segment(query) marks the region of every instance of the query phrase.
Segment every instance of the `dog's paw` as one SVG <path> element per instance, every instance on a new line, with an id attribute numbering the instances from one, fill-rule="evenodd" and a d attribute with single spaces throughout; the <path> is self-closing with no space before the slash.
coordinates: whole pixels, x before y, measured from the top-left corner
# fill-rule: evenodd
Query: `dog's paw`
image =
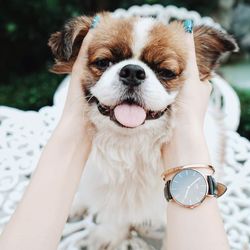
<path id="1" fill-rule="evenodd" d="M 112 225 L 97 225 L 90 234 L 88 241 L 88 250 L 115 250 L 128 236 L 128 231 L 129 233 L 128 227 L 120 227 Z"/>

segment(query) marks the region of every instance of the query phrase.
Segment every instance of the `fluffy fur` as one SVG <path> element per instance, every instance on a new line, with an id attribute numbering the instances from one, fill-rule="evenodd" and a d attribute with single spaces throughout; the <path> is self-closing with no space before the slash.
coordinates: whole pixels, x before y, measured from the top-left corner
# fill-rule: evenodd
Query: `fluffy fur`
<path id="1" fill-rule="evenodd" d="M 90 155 L 85 167 L 80 186 L 72 208 L 72 214 L 81 214 L 85 207 L 97 214 L 97 229 L 91 234 L 90 249 L 96 250 L 105 249 L 114 249 L 122 240 L 128 236 L 131 227 L 139 227 L 143 224 L 159 226 L 164 225 L 166 204 L 163 194 L 164 184 L 160 177 L 163 167 L 161 148 L 164 142 L 168 142 L 171 138 L 171 133 L 174 123 L 175 98 L 178 91 L 185 81 L 184 72 L 187 61 L 184 30 L 180 22 L 175 22 L 166 26 L 156 20 L 147 18 L 134 18 L 114 19 L 107 13 L 101 13 L 101 21 L 93 32 L 95 38 L 88 49 L 88 62 L 82 66 L 85 72 L 82 78 L 85 94 L 87 93 L 89 102 L 89 118 L 95 125 L 97 130 Z M 90 27 L 92 19 L 91 17 L 77 17 L 67 23 L 63 30 L 52 35 L 49 44 L 56 59 L 56 63 L 52 70 L 57 73 L 70 73 L 81 44 Z M 237 46 L 230 36 L 210 27 L 198 26 L 194 30 L 197 60 L 201 79 L 208 79 L 216 66 L 220 57 L 224 52 L 236 50 Z M 108 117 L 100 113 L 93 99 L 108 107 L 113 107 L 127 98 L 135 100 L 146 110 L 158 111 L 168 108 L 162 117 L 154 120 L 146 120 L 144 124 L 136 128 L 126 128 L 119 126 Z M 129 90 L 119 79 L 119 72 L 126 64 L 133 64 L 141 66 L 145 71 L 147 78 L 137 89 Z M 101 58 L 111 62 L 107 68 L 103 69 L 96 66 L 96 61 Z M 174 73 L 174 77 L 167 77 L 163 76 L 166 69 Z"/>

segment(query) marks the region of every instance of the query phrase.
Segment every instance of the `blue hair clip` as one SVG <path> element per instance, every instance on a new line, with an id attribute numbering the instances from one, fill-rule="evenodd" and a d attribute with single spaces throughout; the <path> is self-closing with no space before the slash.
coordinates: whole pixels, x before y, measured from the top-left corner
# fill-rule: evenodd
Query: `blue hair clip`
<path id="1" fill-rule="evenodd" d="M 193 29 L 193 21 L 191 19 L 187 19 L 183 21 L 183 25 L 186 32 L 191 33 L 192 33 Z"/>
<path id="2" fill-rule="evenodd" d="M 95 28 L 100 21 L 100 16 L 96 15 L 96 17 L 95 15 L 92 21 L 90 29 L 91 27 L 91 29 Z"/>

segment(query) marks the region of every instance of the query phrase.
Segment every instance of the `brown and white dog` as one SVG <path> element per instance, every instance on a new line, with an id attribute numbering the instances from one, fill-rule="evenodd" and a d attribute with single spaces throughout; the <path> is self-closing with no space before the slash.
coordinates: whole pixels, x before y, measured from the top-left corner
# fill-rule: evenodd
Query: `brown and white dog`
<path id="1" fill-rule="evenodd" d="M 187 48 L 185 44 L 185 32 L 181 22 L 173 22 L 166 26 L 156 19 L 133 17 L 120 19 L 112 17 L 109 13 L 100 13 L 100 22 L 93 31 L 95 37 L 88 47 L 88 61 L 82 66 L 85 72 L 82 78 L 83 92 L 89 103 L 89 118 L 95 125 L 97 130 L 93 143 L 92 150 L 87 161 L 79 190 L 73 205 L 73 212 L 79 214 L 86 206 L 97 215 L 98 226 L 91 236 L 90 250 L 114 249 L 121 241 L 127 237 L 131 226 L 141 225 L 146 222 L 151 225 L 163 225 L 165 221 L 166 202 L 163 196 L 164 184 L 160 177 L 163 167 L 161 148 L 163 144 L 171 139 L 171 131 L 174 124 L 175 97 L 185 80 L 184 73 L 187 61 Z M 48 43 L 56 59 L 56 63 L 52 70 L 57 73 L 70 73 L 73 65 L 85 36 L 91 27 L 93 17 L 81 16 L 72 19 L 64 26 L 63 30 L 52 35 Z M 196 26 L 194 32 L 197 61 L 201 79 L 209 79 L 223 53 L 237 50 L 237 45 L 232 37 L 213 28 L 205 26 Z"/>

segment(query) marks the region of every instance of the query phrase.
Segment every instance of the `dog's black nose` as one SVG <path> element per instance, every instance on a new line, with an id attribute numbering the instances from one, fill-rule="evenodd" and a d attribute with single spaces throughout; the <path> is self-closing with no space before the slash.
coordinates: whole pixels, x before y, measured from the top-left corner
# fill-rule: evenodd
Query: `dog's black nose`
<path id="1" fill-rule="evenodd" d="M 121 82 L 124 84 L 132 87 L 140 85 L 145 79 L 146 78 L 146 74 L 144 69 L 141 66 L 132 64 L 128 64 L 121 69 L 119 74 Z"/>

